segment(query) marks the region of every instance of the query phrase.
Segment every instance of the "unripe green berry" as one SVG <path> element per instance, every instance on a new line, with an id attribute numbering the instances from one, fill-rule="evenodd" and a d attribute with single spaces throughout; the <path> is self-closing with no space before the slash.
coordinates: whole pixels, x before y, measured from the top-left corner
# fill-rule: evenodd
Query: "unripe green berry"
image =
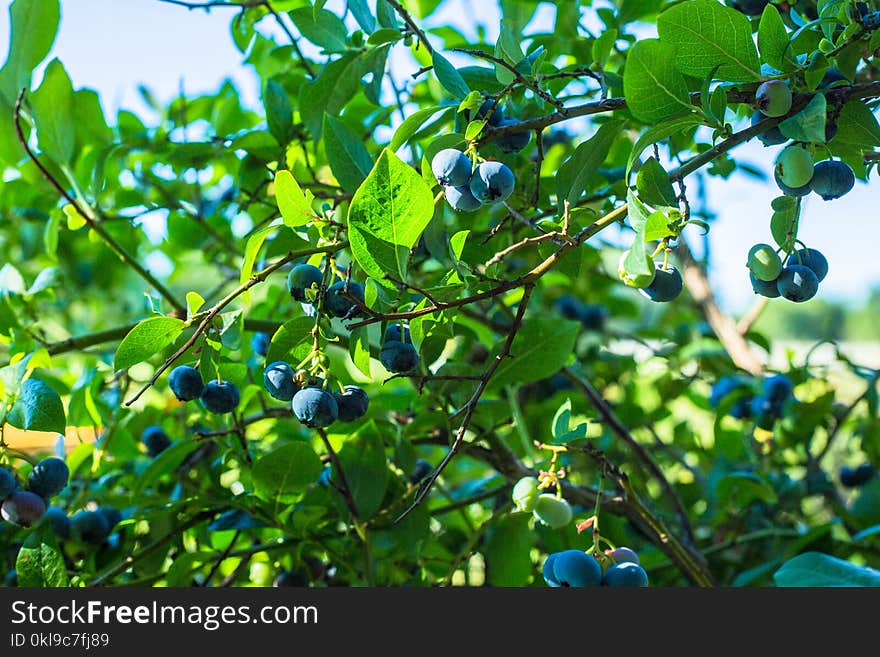
<path id="1" fill-rule="evenodd" d="M 655 275 L 655 266 L 650 257 L 646 256 L 646 262 L 650 269 L 650 273 L 645 275 L 630 275 L 626 269 L 625 262 L 630 252 L 628 250 L 621 254 L 618 266 L 618 274 L 625 284 L 631 287 L 640 288 L 648 287 L 654 279 Z"/>
<path id="2" fill-rule="evenodd" d="M 536 519 L 554 529 L 562 528 L 569 523 L 573 517 L 573 512 L 568 502 L 564 499 L 558 498 L 553 494 L 546 493 L 539 496 L 536 502 L 533 510 L 533 514 Z"/>
<path id="3" fill-rule="evenodd" d="M 782 117 L 790 111 L 792 104 L 792 93 L 787 83 L 781 80 L 771 80 L 760 85 L 756 92 L 756 106 L 763 114 L 769 117 Z"/>
<path id="4" fill-rule="evenodd" d="M 776 171 L 782 183 L 794 189 L 809 184 L 813 176 L 813 159 L 808 151 L 798 146 L 785 147 L 778 157 L 776 163 Z"/>
<path id="5" fill-rule="evenodd" d="M 753 246 L 748 253 L 747 265 L 752 274 L 758 279 L 764 281 L 772 281 L 776 280 L 781 272 L 783 265 L 781 259 L 772 246 L 761 243 Z"/>
<path id="6" fill-rule="evenodd" d="M 534 477 L 522 477 L 515 485 L 512 492 L 512 499 L 517 509 L 524 512 L 533 512 L 539 495 L 538 490 L 538 480 Z"/>

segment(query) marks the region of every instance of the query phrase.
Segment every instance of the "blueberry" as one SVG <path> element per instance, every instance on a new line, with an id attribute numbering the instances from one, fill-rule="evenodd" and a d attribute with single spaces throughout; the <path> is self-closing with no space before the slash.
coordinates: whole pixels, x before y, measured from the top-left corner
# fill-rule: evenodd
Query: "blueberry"
<path id="1" fill-rule="evenodd" d="M 92 511 L 84 510 L 74 514 L 70 521 L 71 535 L 77 542 L 97 545 L 102 543 L 109 536 L 111 529 L 107 517 L 99 511 Z"/>
<path id="2" fill-rule="evenodd" d="M 791 188 L 796 189 L 809 184 L 813 176 L 813 160 L 809 152 L 800 146 L 792 145 L 783 149 L 777 158 L 775 169 L 781 183 Z"/>
<path id="3" fill-rule="evenodd" d="M 398 323 L 391 323 L 386 329 L 384 333 L 384 342 L 388 342 L 393 341 L 411 343 L 410 331 L 408 327 Z"/>
<path id="4" fill-rule="evenodd" d="M 539 495 L 538 484 L 538 479 L 534 477 L 528 476 L 520 479 L 514 486 L 512 492 L 512 499 L 517 509 L 521 511 L 529 513 L 533 511 Z"/>
<path id="5" fill-rule="evenodd" d="M 251 343 L 251 348 L 254 353 L 262 357 L 266 357 L 271 340 L 270 336 L 266 333 L 262 332 L 257 332 L 252 336 Z"/>
<path id="6" fill-rule="evenodd" d="M 736 419 L 747 419 L 751 418 L 751 408 L 752 398 L 748 395 L 737 400 L 730 411 L 730 416 Z"/>
<path id="7" fill-rule="evenodd" d="M 506 200 L 513 192 L 515 184 L 515 178 L 513 173 L 505 164 L 495 161 L 487 161 L 479 164 L 470 181 L 470 190 L 475 198 L 484 203 L 497 203 Z"/>
<path id="8" fill-rule="evenodd" d="M 761 395 L 753 398 L 750 404 L 750 413 L 759 427 L 766 430 L 772 430 L 775 422 L 781 416 L 781 403 Z"/>
<path id="9" fill-rule="evenodd" d="M 333 472 L 331 466 L 327 466 L 322 469 L 317 481 L 320 486 L 325 487 L 329 487 L 331 483 L 332 479 Z"/>
<path id="10" fill-rule="evenodd" d="M 464 153 L 456 149 L 448 148 L 439 151 L 433 158 L 431 164 L 432 172 L 440 185 L 446 187 L 459 187 L 469 183 L 472 173 L 472 162 Z"/>
<path id="11" fill-rule="evenodd" d="M 5 468 L 0 468 L 0 501 L 4 500 L 12 494 L 16 490 L 17 486 L 15 475 L 9 470 Z"/>
<path id="12" fill-rule="evenodd" d="M 788 113 L 792 105 L 792 93 L 788 84 L 782 80 L 770 80 L 760 85 L 756 91 L 756 103 L 757 109 L 767 116 L 775 118 L 783 116 Z"/>
<path id="13" fill-rule="evenodd" d="M 524 149 L 529 143 L 531 138 L 531 133 L 527 130 L 513 133 L 499 138 L 496 143 L 503 152 L 510 153 L 518 152 Z M 511 119 L 506 119 L 497 124 L 498 129 L 519 124 L 521 122 Z"/>
<path id="14" fill-rule="evenodd" d="M 558 553 L 552 565 L 554 576 L 562 587 L 599 587 L 602 582 L 602 570 L 597 560 L 583 551 L 571 549 Z"/>
<path id="15" fill-rule="evenodd" d="M 292 402 L 293 413 L 300 422 L 310 428 L 321 428 L 329 426 L 338 418 L 338 403 L 332 394 L 322 389 L 309 387 L 298 391 L 294 396 Z"/>
<path id="16" fill-rule="evenodd" d="M 781 259 L 774 248 L 766 244 L 760 243 L 753 246 L 749 251 L 747 259 L 747 266 L 753 275 L 760 280 L 765 281 L 775 281 L 781 272 L 783 265 Z"/>
<path id="17" fill-rule="evenodd" d="M 172 370 L 169 376 L 169 386 L 172 392 L 179 401 L 189 401 L 197 399 L 202 393 L 204 386 L 201 376 L 198 370 L 190 366 L 177 366 Z"/>
<path id="18" fill-rule="evenodd" d="M 320 269 L 312 265 L 306 264 L 300 264 L 292 268 L 288 276 L 287 283 L 290 294 L 296 301 L 303 302 L 309 302 L 305 291 L 313 286 L 321 287 L 323 280 L 323 274 Z"/>
<path id="19" fill-rule="evenodd" d="M 282 571 L 275 577 L 272 587 L 309 587 L 309 580 L 303 573 L 292 571 Z"/>
<path id="20" fill-rule="evenodd" d="M 825 89 L 830 87 L 845 86 L 851 85 L 851 81 L 838 69 L 832 67 L 827 70 L 820 82 L 818 86 L 819 89 Z"/>
<path id="21" fill-rule="evenodd" d="M 599 304 L 584 304 L 581 309 L 580 320 L 585 329 L 596 331 L 600 331 L 604 329 L 606 319 L 608 315 L 607 307 Z"/>
<path id="22" fill-rule="evenodd" d="M 70 520 L 64 510 L 58 507 L 50 506 L 46 511 L 44 518 L 51 528 L 54 534 L 60 539 L 66 540 L 70 538 L 71 525 Z"/>
<path id="23" fill-rule="evenodd" d="M 464 185 L 456 187 L 446 187 L 444 193 L 446 199 L 450 206 L 457 212 L 472 212 L 478 210 L 483 204 L 472 194 L 470 186 Z"/>
<path id="24" fill-rule="evenodd" d="M 814 297 L 818 290 L 819 281 L 815 273 L 810 269 L 802 265 L 789 265 L 784 268 L 777 281 L 777 287 L 780 295 L 791 301 L 798 302 L 804 302 Z"/>
<path id="25" fill-rule="evenodd" d="M 837 199 L 846 194 L 854 187 L 855 179 L 853 171 L 849 165 L 842 161 L 826 160 L 815 165 L 812 179 L 810 183 L 811 189 L 826 201 Z"/>
<path id="26" fill-rule="evenodd" d="M 325 296 L 324 303 L 324 307 L 328 314 L 334 317 L 342 318 L 353 317 L 357 315 L 359 310 L 358 306 L 344 295 L 346 285 L 344 281 L 339 281 L 330 286 Z M 355 298 L 363 305 L 366 299 L 364 295 L 365 290 L 363 285 L 355 282 L 349 282 L 347 291 L 349 295 Z"/>
<path id="27" fill-rule="evenodd" d="M 30 491 L 17 491 L 3 501 L 0 511 L 0 516 L 9 523 L 24 527 L 31 527 L 40 521 L 46 512 L 46 504 L 41 496 Z"/>
<path id="28" fill-rule="evenodd" d="M 380 352 L 380 361 L 387 371 L 394 373 L 399 373 L 408 372 L 416 368 L 419 363 L 419 357 L 418 353 L 412 344 L 396 341 L 386 341 L 383 345 Z"/>
<path id="29" fill-rule="evenodd" d="M 789 377 L 781 374 L 777 374 L 769 377 L 763 381 L 762 388 L 762 394 L 768 399 L 775 402 L 783 402 L 789 398 L 792 394 L 794 387 L 793 383 Z"/>
<path id="30" fill-rule="evenodd" d="M 556 307 L 562 316 L 567 319 L 580 321 L 581 306 L 581 302 L 572 295 L 565 294 L 559 297 L 556 301 Z"/>
<path id="31" fill-rule="evenodd" d="M 873 477 L 875 473 L 874 467 L 869 463 L 865 463 L 855 468 L 845 466 L 840 469 L 840 479 L 841 485 L 848 488 L 852 488 L 861 486 L 868 482 Z"/>
<path id="32" fill-rule="evenodd" d="M 648 587 L 648 577 L 646 571 L 638 564 L 629 562 L 625 562 L 614 565 L 605 572 L 602 582 L 603 585 L 613 588 L 621 588 L 644 587 Z"/>
<path id="33" fill-rule="evenodd" d="M 505 120 L 505 116 L 502 107 L 495 100 L 490 98 L 483 102 L 476 115 L 478 119 L 484 119 L 488 116 L 487 122 L 491 126 L 495 127 Z"/>
<path id="34" fill-rule="evenodd" d="M 285 401 L 291 401 L 299 388 L 294 379 L 294 372 L 288 363 L 281 361 L 277 361 L 268 365 L 264 372 L 264 385 L 270 396 L 278 400 Z"/>
<path id="35" fill-rule="evenodd" d="M 791 187 L 785 184 L 780 178 L 778 172 L 774 172 L 774 179 L 777 185 L 784 195 L 799 198 L 809 195 L 812 191 L 812 186 L 808 183 L 799 187 Z"/>
<path id="36" fill-rule="evenodd" d="M 828 261 L 822 253 L 815 249 L 798 249 L 790 255 L 786 261 L 786 266 L 794 265 L 798 264 L 806 267 L 813 271 L 819 282 L 825 279 L 829 270 Z"/>
<path id="37" fill-rule="evenodd" d="M 568 502 L 563 498 L 557 498 L 555 494 L 545 493 L 539 496 L 535 504 L 533 511 L 533 516 L 542 523 L 554 529 L 560 528 L 568 524 L 573 519 L 573 512 Z"/>
<path id="38" fill-rule="evenodd" d="M 153 425 L 146 428 L 143 432 L 141 438 L 141 442 L 146 446 L 148 455 L 155 458 L 171 445 L 171 440 L 162 428 L 156 425 Z"/>
<path id="39" fill-rule="evenodd" d="M 27 487 L 32 492 L 47 500 L 61 492 L 66 487 L 69 477 L 69 469 L 64 461 L 56 457 L 51 457 L 43 460 L 33 467 L 28 477 Z"/>
<path id="40" fill-rule="evenodd" d="M 712 388 L 709 400 L 710 405 L 716 409 L 728 395 L 743 385 L 743 381 L 738 377 L 726 376 L 718 379 Z"/>
<path id="41" fill-rule="evenodd" d="M 633 550 L 627 547 L 618 547 L 607 554 L 616 564 L 625 563 L 633 563 L 639 565 L 640 561 L 637 553 Z"/>
<path id="42" fill-rule="evenodd" d="M 213 380 L 207 383 L 200 397 L 200 401 L 203 407 L 210 412 L 220 414 L 228 413 L 234 410 L 240 402 L 240 394 L 238 388 L 233 383 L 226 381 L 220 381 Z"/>
<path id="43" fill-rule="evenodd" d="M 411 483 L 416 484 L 418 483 L 430 475 L 434 469 L 431 463 L 423 459 L 418 459 L 414 468 L 409 478 Z"/>
<path id="44" fill-rule="evenodd" d="M 786 143 L 789 139 L 779 130 L 778 126 L 775 126 L 757 135 L 757 137 L 765 147 L 777 146 Z M 768 118 L 758 110 L 752 115 L 751 124 L 753 126 L 767 118 Z"/>
<path id="45" fill-rule="evenodd" d="M 554 564 L 559 553 L 550 553 L 544 563 L 542 569 L 542 575 L 546 583 L 551 587 L 561 587 L 562 585 L 556 578 L 554 572 Z"/>
<path id="46" fill-rule="evenodd" d="M 751 272 L 749 276 L 753 291 L 757 294 L 769 298 L 776 298 L 780 296 L 776 280 L 770 281 L 764 281 L 757 279 Z"/>
<path id="47" fill-rule="evenodd" d="M 358 386 L 353 385 L 349 385 L 344 387 L 344 392 L 338 393 L 334 393 L 338 408 L 338 420 L 342 422 L 352 422 L 359 419 L 365 415 L 367 411 L 369 403 L 369 398 L 366 392 Z"/>
<path id="48" fill-rule="evenodd" d="M 97 511 L 103 514 L 108 524 L 109 530 L 112 531 L 123 519 L 120 511 L 114 507 L 109 505 L 102 505 L 98 507 Z"/>
<path id="49" fill-rule="evenodd" d="M 683 281 L 680 273 L 675 266 L 669 266 L 667 270 L 663 268 L 662 263 L 658 264 L 655 263 L 655 276 L 649 285 L 640 289 L 641 294 L 652 301 L 657 302 L 668 302 L 674 300 L 681 294 L 683 287 Z"/>

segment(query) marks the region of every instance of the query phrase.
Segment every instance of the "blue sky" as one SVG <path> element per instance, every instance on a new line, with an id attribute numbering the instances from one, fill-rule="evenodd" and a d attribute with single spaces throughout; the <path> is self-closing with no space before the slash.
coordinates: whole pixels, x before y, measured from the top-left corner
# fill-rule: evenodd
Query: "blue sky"
<path id="1" fill-rule="evenodd" d="M 244 103 L 254 106 L 259 102 L 258 82 L 231 41 L 229 23 L 236 10 L 191 11 L 154 0 L 62 0 L 62 24 L 51 57 L 61 58 L 76 87 L 87 86 L 99 91 L 106 110 L 112 115 L 120 107 L 146 111 L 136 87 L 145 83 L 162 101 L 175 97 L 182 85 L 188 95 L 213 91 L 224 78 L 231 78 L 240 90 Z M 880 198 L 880 181 L 873 177 L 871 187 L 860 183 L 844 198 L 828 203 L 812 195 L 806 199 L 800 236 L 807 244 L 823 250 L 832 267 L 820 290 L 820 297 L 855 301 L 864 298 L 871 287 L 880 285 L 880 259 L 875 252 L 880 240 L 877 203 Z M 710 273 L 723 306 L 732 311 L 742 310 L 754 299 L 744 264 L 748 250 L 755 242 L 772 242 L 769 229 L 770 201 L 779 194 L 775 186 L 738 173 L 726 181 L 710 180 L 708 196 L 719 217 L 709 234 L 714 264 Z M 485 0 L 448 0 L 431 24 L 453 24 L 472 36 L 477 24 L 483 24 L 490 38 L 497 34 L 499 13 L 496 4 Z M 770 172 L 776 149 L 765 149 L 755 141 L 735 150 L 735 157 Z M 400 46 L 392 64 L 398 79 L 405 79 L 416 66 Z M 0 48 L 5 52 L 8 41 L 8 7 L 12 0 L 0 0 Z M 553 5 L 545 4 L 535 22 L 535 28 L 546 27 L 553 18 Z M 342 0 L 330 0 L 326 7 L 334 11 L 345 4 Z"/>

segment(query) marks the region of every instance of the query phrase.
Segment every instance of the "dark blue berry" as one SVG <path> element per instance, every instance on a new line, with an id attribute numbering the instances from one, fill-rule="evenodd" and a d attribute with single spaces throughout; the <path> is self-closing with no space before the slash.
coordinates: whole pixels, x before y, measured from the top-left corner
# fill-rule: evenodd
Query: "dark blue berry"
<path id="1" fill-rule="evenodd" d="M 219 414 L 223 414 L 231 412 L 238 406 L 240 399 L 240 394 L 238 388 L 233 383 L 226 381 L 221 381 L 211 380 L 205 387 L 200 397 L 200 401 L 204 408 L 210 412 Z"/>
<path id="2" fill-rule="evenodd" d="M 459 187 L 469 183 L 472 172 L 472 162 L 463 152 L 450 148 L 441 150 L 433 157 L 431 164 L 432 172 L 440 185 L 446 187 Z"/>
<path id="3" fill-rule="evenodd" d="M 369 403 L 369 399 L 367 393 L 359 387 L 354 385 L 347 385 L 342 393 L 334 393 L 338 408 L 338 420 L 342 422 L 352 422 L 359 419 L 365 415 L 367 411 Z"/>
<path id="4" fill-rule="evenodd" d="M 107 518 L 104 514 L 97 510 L 93 511 L 84 510 L 74 514 L 70 521 L 71 535 L 77 542 L 96 545 L 103 543 L 111 532 L 111 528 Z"/>
<path id="5" fill-rule="evenodd" d="M 324 301 L 324 307 L 329 315 L 340 318 L 353 317 L 358 314 L 358 306 L 344 295 L 345 287 L 345 281 L 338 281 L 328 288 Z M 347 292 L 362 304 L 364 304 L 364 286 L 353 282 L 349 282 Z"/>
<path id="6" fill-rule="evenodd" d="M 333 395 L 321 388 L 303 388 L 295 394 L 292 401 L 293 413 L 301 423 L 311 428 L 321 428 L 329 426 L 338 418 L 338 405 Z"/>
<path id="7" fill-rule="evenodd" d="M 160 454 L 171 445 L 171 440 L 162 428 L 156 425 L 153 425 L 146 428 L 143 432 L 141 437 L 141 441 L 145 446 L 149 455 L 154 458 Z"/>
<path id="8" fill-rule="evenodd" d="M 198 370 L 190 366 L 185 365 L 176 367 L 172 370 L 169 376 L 169 386 L 172 392 L 179 401 L 189 401 L 198 399 L 203 390 L 204 386 L 201 376 Z"/>
<path id="9" fill-rule="evenodd" d="M 625 562 L 614 565 L 605 572 L 602 583 L 604 585 L 613 588 L 644 587 L 648 587 L 648 577 L 646 571 L 638 564 L 629 562 Z"/>
<path id="10" fill-rule="evenodd" d="M 253 352 L 259 356 L 264 357 L 267 355 L 271 340 L 271 337 L 266 333 L 262 332 L 258 332 L 253 335 L 250 343 Z"/>
<path id="11" fill-rule="evenodd" d="M 380 361 L 388 372 L 399 373 L 408 372 L 414 369 L 419 363 L 419 356 L 413 345 L 409 343 L 394 341 L 388 341 L 384 343 L 380 352 Z"/>
<path id="12" fill-rule="evenodd" d="M 60 539 L 66 540 L 70 538 L 71 526 L 70 520 L 65 511 L 58 507 L 50 506 L 46 511 L 44 517 L 46 522 L 48 522 L 54 534 Z"/>
<path id="13" fill-rule="evenodd" d="M 802 265 L 789 265 L 784 268 L 777 281 L 777 287 L 781 296 L 793 302 L 804 302 L 814 297 L 818 290 L 819 281 L 815 273 L 807 267 Z"/>
<path id="14" fill-rule="evenodd" d="M 654 278 L 648 286 L 640 289 L 641 294 L 652 301 L 657 302 L 668 302 L 674 300 L 681 294 L 683 287 L 683 283 L 681 275 L 676 267 L 670 265 L 668 269 L 664 269 L 661 263 L 656 265 L 655 274 Z"/>
<path id="15" fill-rule="evenodd" d="M 829 269 L 828 261 L 822 253 L 815 249 L 798 249 L 789 256 L 785 263 L 787 266 L 799 264 L 804 266 L 812 270 L 820 283 L 827 276 Z"/>
<path id="16" fill-rule="evenodd" d="M 47 500 L 61 492 L 66 487 L 69 477 L 69 469 L 64 461 L 56 457 L 50 457 L 41 461 L 33 467 L 28 477 L 28 489 L 32 492 Z"/>
<path id="17" fill-rule="evenodd" d="M 505 164 L 494 161 L 487 161 L 480 164 L 476 169 L 470 181 L 470 190 L 474 197 L 482 203 L 499 203 L 509 198 L 515 188 L 515 178 L 513 173 Z"/>
<path id="18" fill-rule="evenodd" d="M 594 557 L 579 550 L 566 550 L 557 554 L 552 566 L 555 579 L 564 587 L 599 587 L 602 582 L 602 568 Z"/>
<path id="19" fill-rule="evenodd" d="M 854 187 L 855 179 L 853 171 L 849 165 L 842 161 L 826 160 L 815 165 L 813 177 L 810 183 L 810 188 L 826 201 L 837 199 L 846 194 Z"/>
<path id="20" fill-rule="evenodd" d="M 306 295 L 306 291 L 314 286 L 320 287 L 323 281 L 323 274 L 319 268 L 309 264 L 300 264 L 291 269 L 287 281 L 288 288 L 291 295 L 296 301 L 303 302 L 308 302 L 309 300 Z"/>
<path id="21" fill-rule="evenodd" d="M 294 379 L 295 373 L 288 363 L 281 361 L 277 361 L 268 365 L 264 372 L 264 385 L 269 394 L 274 398 L 283 401 L 291 401 L 299 388 Z"/>
<path id="22" fill-rule="evenodd" d="M 43 498 L 34 492 L 20 490 L 15 492 L 4 500 L 0 509 L 0 516 L 7 522 L 23 527 L 31 527 L 38 523 L 43 517 L 46 511 L 46 504 Z"/>

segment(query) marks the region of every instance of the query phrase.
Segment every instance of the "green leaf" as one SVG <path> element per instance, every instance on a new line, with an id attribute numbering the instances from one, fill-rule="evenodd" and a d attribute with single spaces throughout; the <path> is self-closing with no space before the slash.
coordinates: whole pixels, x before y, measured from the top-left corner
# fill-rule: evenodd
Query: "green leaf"
<path id="1" fill-rule="evenodd" d="M 351 330 L 349 336 L 349 353 L 353 363 L 361 372 L 367 376 L 371 375 L 370 364 L 370 347 L 367 327 L 364 326 Z"/>
<path id="2" fill-rule="evenodd" d="M 646 130 L 639 138 L 634 145 L 627 163 L 626 178 L 628 179 L 632 166 L 646 148 L 655 143 L 688 129 L 694 128 L 702 124 L 702 120 L 695 114 L 690 114 L 670 118 Z"/>
<path id="3" fill-rule="evenodd" d="M 194 440 L 181 440 L 174 443 L 163 451 L 156 457 L 152 459 L 146 469 L 140 472 L 134 482 L 132 493 L 133 500 L 139 498 L 145 490 L 164 476 L 171 473 L 180 466 L 189 455 L 201 447 L 202 442 Z"/>
<path id="4" fill-rule="evenodd" d="M 435 50 L 432 56 L 433 69 L 441 85 L 457 100 L 461 100 L 467 96 L 471 91 L 464 79 L 458 71 L 439 51 Z"/>
<path id="5" fill-rule="evenodd" d="M 591 138 L 579 144 L 570 157 L 561 164 L 556 175 L 557 193 L 560 204 L 559 212 L 562 212 L 562 201 L 567 200 L 573 206 L 585 191 L 589 191 L 588 186 L 591 178 L 595 175 L 607 156 L 614 140 L 620 133 L 623 122 L 618 120 L 612 120 L 603 124 Z"/>
<path id="6" fill-rule="evenodd" d="M 75 125 L 72 119 L 73 111 L 74 94 L 71 82 L 59 59 L 53 59 L 47 68 L 40 86 L 30 99 L 31 106 L 41 150 L 61 164 L 69 163 L 73 160 L 75 141 Z"/>
<path id="7" fill-rule="evenodd" d="M 501 22 L 501 27 L 494 54 L 511 65 L 515 65 L 524 59 L 524 55 L 521 46 L 523 39 L 522 31 L 517 28 L 515 20 L 505 17 Z M 495 76 L 502 85 L 509 85 L 515 78 L 513 72 L 498 63 L 494 63 Z M 510 15 L 506 10 L 505 14 Z"/>
<path id="8" fill-rule="evenodd" d="M 16 0 L 8 6 L 11 27 L 7 59 L 0 73 L 0 93 L 11 106 L 21 89 L 29 86 L 33 69 L 48 55 L 57 34 L 60 16 L 59 0 Z"/>
<path id="9" fill-rule="evenodd" d="M 485 558 L 488 583 L 492 586 L 501 587 L 518 587 L 526 585 L 533 569 L 530 556 L 534 535 L 529 526 L 530 514 L 516 513 L 503 516 L 490 529 L 483 552 Z"/>
<path id="10" fill-rule="evenodd" d="M 863 101 L 853 100 L 844 105 L 838 118 L 838 131 L 832 142 L 833 145 L 843 145 L 853 147 L 860 150 L 867 150 L 880 145 L 880 126 L 876 117 Z"/>
<path id="11" fill-rule="evenodd" d="M 728 504 L 740 509 L 746 509 L 755 501 L 761 501 L 767 504 L 774 504 L 777 500 L 777 496 L 774 490 L 764 479 L 753 473 L 747 472 L 733 472 L 720 479 L 716 487 L 716 495 L 722 504 Z"/>
<path id="12" fill-rule="evenodd" d="M 69 587 L 69 581 L 65 562 L 53 531 L 48 523 L 43 523 L 27 537 L 17 556 L 15 569 L 17 573 L 18 587 Z"/>
<path id="13" fill-rule="evenodd" d="M 320 139 L 322 135 L 323 117 L 325 112 L 331 115 L 338 115 L 359 88 L 361 75 L 359 71 L 361 63 L 360 58 L 361 52 L 345 54 L 340 58 L 327 64 L 316 80 L 300 86 L 299 107 L 301 118 L 307 129 L 314 139 Z"/>
<path id="14" fill-rule="evenodd" d="M 827 108 L 825 96 L 821 94 L 816 94 L 802 111 L 779 123 L 778 127 L 784 136 L 797 141 L 805 142 L 824 143 L 825 139 Z"/>
<path id="15" fill-rule="evenodd" d="M 314 327 L 314 318 L 303 316 L 289 320 L 282 325 L 272 337 L 266 357 L 266 362 L 283 361 L 287 360 L 295 349 L 297 354 L 301 352 L 296 348 L 307 342 L 311 351 L 311 332 Z M 306 353 L 295 360 L 301 360 L 308 354 Z"/>
<path id="16" fill-rule="evenodd" d="M 282 146 L 288 143 L 293 132 L 293 112 L 289 97 L 281 84 L 272 78 L 266 81 L 263 93 L 263 102 L 266 112 L 267 121 L 270 132 Z"/>
<path id="17" fill-rule="evenodd" d="M 354 133 L 344 122 L 329 115 L 325 114 L 323 131 L 325 149 L 331 170 L 345 191 L 352 194 L 360 186 L 371 170 L 373 163 L 361 137 Z"/>
<path id="18" fill-rule="evenodd" d="M 676 234 L 669 228 L 669 219 L 665 213 L 659 210 L 650 214 L 644 226 L 643 233 L 643 240 L 647 243 L 663 239 L 667 237 L 672 237 Z"/>
<path id="19" fill-rule="evenodd" d="M 409 253 L 433 215 L 433 197 L 431 190 L 419 174 L 386 148 L 381 154 L 371 172 L 352 199 L 348 214 L 348 229 L 353 257 L 367 274 L 383 285 L 394 289 L 394 284 L 384 278 L 386 273 L 391 273 L 401 280 L 405 280 Z"/>
<path id="20" fill-rule="evenodd" d="M 274 184 L 275 196 L 284 224 L 290 227 L 297 227 L 311 222 L 315 218 L 315 214 L 308 199 L 289 170 L 279 170 L 276 175 Z"/>
<path id="21" fill-rule="evenodd" d="M 245 247 L 244 259 L 242 265 L 239 281 L 241 285 L 245 284 L 251 277 L 256 259 L 263 244 L 270 234 L 274 232 L 278 229 L 278 225 L 270 225 L 255 232 L 249 237 Z M 246 290 L 242 295 L 243 301 L 250 306 L 250 293 Z"/>
<path id="22" fill-rule="evenodd" d="M 547 316 L 539 316 L 526 318 L 514 340 L 510 356 L 502 361 L 490 381 L 491 387 L 498 388 L 508 383 L 522 384 L 546 378 L 559 371 L 573 354 L 575 342 L 581 328 L 580 323 Z"/>
<path id="23" fill-rule="evenodd" d="M 348 0 L 347 5 L 349 10 L 356 21 L 365 33 L 370 34 L 376 30 L 376 20 L 369 8 L 367 0 Z"/>
<path id="24" fill-rule="evenodd" d="M 126 369 L 151 357 L 175 341 L 184 329 L 185 323 L 180 319 L 169 317 L 152 317 L 140 322 L 125 336 L 117 349 L 114 358 L 114 369 L 119 370 Z"/>
<path id="25" fill-rule="evenodd" d="M 675 48 L 656 39 L 645 39 L 635 43 L 628 53 L 624 75 L 624 93 L 628 108 L 635 117 L 647 123 L 653 123 L 684 111 L 692 111 L 689 92 L 683 76 L 675 67 Z"/>
<path id="26" fill-rule="evenodd" d="M 385 450 L 381 435 L 375 423 L 371 421 L 358 430 L 356 434 L 347 440 L 339 453 L 339 460 L 361 521 L 368 519 L 380 509 L 388 483 L 389 473 L 386 461 Z M 337 474 L 334 470 L 333 480 L 338 482 Z"/>
<path id="27" fill-rule="evenodd" d="M 627 273 L 632 276 L 645 276 L 651 273 L 651 262 L 645 246 L 645 231 L 651 212 L 639 199 L 632 190 L 628 190 L 627 197 L 629 223 L 635 232 L 636 236 L 624 261 L 624 266 Z"/>
<path id="28" fill-rule="evenodd" d="M 54 432 L 64 434 L 66 427 L 65 411 L 60 396 L 52 388 L 42 381 L 31 378 L 22 383 L 15 402 L 6 419 L 9 424 L 17 428 L 25 430 Z"/>
<path id="29" fill-rule="evenodd" d="M 807 552 L 785 562 L 773 576 L 777 587 L 880 587 L 880 571 L 874 569 L 856 565 L 844 560 L 818 552 Z"/>
<path id="30" fill-rule="evenodd" d="M 797 225 L 800 207 L 798 200 L 784 195 L 773 200 L 771 204 L 774 211 L 771 220 L 771 233 L 778 246 L 788 252 L 792 251 L 794 247 L 794 240 L 797 234 Z"/>
<path id="31" fill-rule="evenodd" d="M 280 505 L 290 503 L 310 485 L 315 482 L 323 469 L 320 459 L 310 444 L 303 441 L 296 441 L 281 446 L 264 455 L 253 464 L 252 476 L 256 495 L 260 498 L 274 503 L 276 510 Z"/>
<path id="32" fill-rule="evenodd" d="M 448 106 L 437 106 L 418 110 L 406 118 L 398 127 L 394 134 L 388 147 L 392 151 L 396 151 L 408 141 L 431 116 L 443 110 L 448 110 L 453 109 Z"/>
<path id="33" fill-rule="evenodd" d="M 758 34 L 758 44 L 763 61 L 781 71 L 787 70 L 791 66 L 785 55 L 789 41 L 789 36 L 784 23 L 778 10 L 773 4 L 767 4 L 760 19 Z"/>
<path id="34" fill-rule="evenodd" d="M 647 203 L 655 206 L 659 205 L 674 207 L 678 206 L 677 198 L 667 172 L 655 157 L 650 157 L 642 166 L 637 175 L 637 190 L 641 199 Z"/>
<path id="35" fill-rule="evenodd" d="M 305 38 L 318 46 L 322 47 L 327 52 L 341 52 L 347 48 L 347 42 L 348 30 L 342 20 L 332 12 L 322 9 L 314 11 L 311 7 L 303 7 L 289 12 L 288 13 L 295 25 Z"/>
<path id="36" fill-rule="evenodd" d="M 717 75 L 719 79 L 732 82 L 756 81 L 761 79 L 760 66 L 749 19 L 742 13 L 713 0 L 687 0 L 661 13 L 658 19 L 658 31 L 661 41 L 674 47 L 676 51 L 675 64 L 682 73 L 703 79 L 717 66 Z"/>

